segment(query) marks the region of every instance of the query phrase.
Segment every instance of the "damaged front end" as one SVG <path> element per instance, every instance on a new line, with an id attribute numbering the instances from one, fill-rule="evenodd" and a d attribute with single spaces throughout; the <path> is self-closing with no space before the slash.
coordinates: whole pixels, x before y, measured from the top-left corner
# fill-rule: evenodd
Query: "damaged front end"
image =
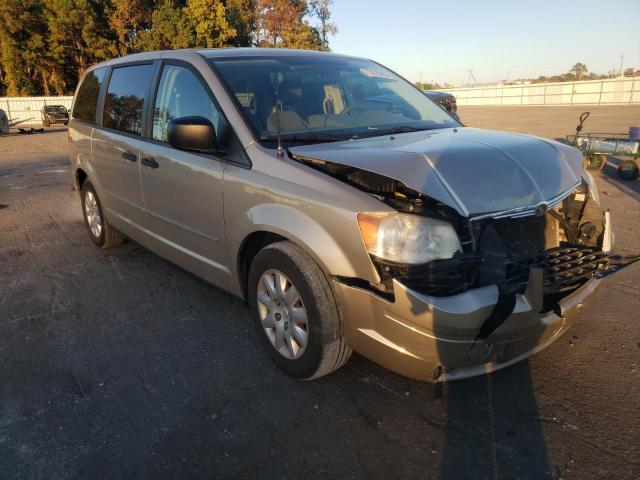
<path id="1" fill-rule="evenodd" d="M 391 281 L 395 279 L 410 288 L 426 295 L 439 297 L 455 295 L 470 289 L 495 284 L 503 295 L 523 293 L 526 288 L 530 269 L 537 268 L 543 270 L 544 292 L 544 311 L 552 310 L 557 302 L 595 276 L 601 277 L 613 272 L 634 258 L 626 259 L 610 254 L 613 241 L 609 216 L 598 204 L 597 192 L 590 190 L 586 181 L 579 182 L 575 187 L 551 200 L 526 209 L 475 215 L 465 218 L 449 206 L 407 187 L 399 181 L 374 173 L 325 161 L 302 159 L 307 163 L 353 186 L 369 193 L 398 211 L 444 220 L 452 224 L 460 239 L 462 250 L 449 259 L 439 259 L 420 265 L 399 264 L 371 256 L 382 281 L 373 287 L 384 294 L 392 295 Z"/>
<path id="2" fill-rule="evenodd" d="M 445 381 L 468 377 L 507 366 L 544 348 L 569 326 L 565 319 L 568 309 L 576 307 L 593 289 L 599 279 L 638 259 L 634 257 L 625 258 L 611 254 L 613 239 L 609 215 L 599 205 L 597 193 L 589 176 L 550 200 L 529 207 L 487 214 L 461 215 L 456 209 L 408 187 L 398 180 L 357 168 L 330 162 L 298 158 L 312 166 L 374 196 L 399 212 L 447 221 L 453 226 L 460 240 L 460 249 L 450 258 L 433 260 L 422 264 L 394 263 L 371 254 L 372 260 L 379 274 L 380 282 L 373 284 L 346 278 L 337 279 L 346 314 L 359 319 L 348 334 L 354 349 L 393 370 L 411 377 L 434 381 Z M 370 307 L 362 289 L 388 302 L 381 307 Z M 384 320 L 363 321 L 365 315 Z"/>

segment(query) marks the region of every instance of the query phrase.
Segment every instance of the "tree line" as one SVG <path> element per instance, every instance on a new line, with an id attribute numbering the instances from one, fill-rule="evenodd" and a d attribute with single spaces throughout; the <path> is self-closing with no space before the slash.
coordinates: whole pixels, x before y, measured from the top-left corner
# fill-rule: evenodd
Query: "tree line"
<path id="1" fill-rule="evenodd" d="M 567 73 L 558 75 L 548 76 L 539 76 L 530 83 L 562 82 L 586 80 L 595 80 L 613 78 L 620 76 L 624 76 L 633 77 L 635 74 L 635 68 L 627 68 L 622 71 L 611 70 L 606 74 L 598 74 L 594 72 L 590 72 L 588 68 L 585 64 L 578 62 Z"/>
<path id="2" fill-rule="evenodd" d="M 331 21 L 331 0 L 32 0 L 0 0 L 0 96 L 61 95 L 72 93 L 80 76 L 86 68 L 95 63 L 126 54 L 163 49 L 232 47 L 251 46 L 321 50 L 329 50 L 329 37 L 336 33 L 336 26 Z"/>

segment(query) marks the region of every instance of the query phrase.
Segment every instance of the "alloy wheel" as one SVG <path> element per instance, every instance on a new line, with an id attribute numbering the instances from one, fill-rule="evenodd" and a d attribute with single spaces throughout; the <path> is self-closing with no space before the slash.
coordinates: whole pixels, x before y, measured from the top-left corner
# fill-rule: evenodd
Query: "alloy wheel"
<path id="1" fill-rule="evenodd" d="M 85 212 L 87 223 L 92 234 L 96 239 L 99 238 L 102 232 L 102 222 L 95 194 L 92 191 L 88 190 L 85 194 L 84 200 Z"/>
<path id="2" fill-rule="evenodd" d="M 299 359 L 303 354 L 308 344 L 309 329 L 307 313 L 301 297 L 296 287 L 284 273 L 276 269 L 271 269 L 264 272 L 260 278 L 257 290 L 258 311 L 263 328 L 273 347 L 284 357 L 291 360 Z"/>

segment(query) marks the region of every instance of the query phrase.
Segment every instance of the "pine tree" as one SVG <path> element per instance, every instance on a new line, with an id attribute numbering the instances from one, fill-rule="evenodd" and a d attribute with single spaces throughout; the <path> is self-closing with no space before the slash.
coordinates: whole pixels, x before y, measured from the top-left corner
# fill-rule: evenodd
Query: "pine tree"
<path id="1" fill-rule="evenodd" d="M 255 0 L 226 0 L 226 8 L 230 26 L 236 31 L 236 35 L 230 42 L 233 46 L 246 47 L 253 45 L 253 41 L 255 26 Z"/>
<path id="2" fill-rule="evenodd" d="M 256 44 L 263 47 L 282 48 L 310 49 L 317 50 L 322 49 L 322 43 L 318 31 L 305 20 L 305 16 L 310 13 L 308 4 L 306 0 L 258 0 L 256 4 Z"/>
<path id="3" fill-rule="evenodd" d="M 236 35 L 236 31 L 229 23 L 225 6 L 221 0 L 189 0 L 183 10 L 184 13 L 188 18 L 194 33 L 194 47 L 210 48 L 230 46 L 232 40 Z"/>
<path id="4" fill-rule="evenodd" d="M 64 73 L 65 77 L 73 86 L 87 67 L 97 62 L 112 58 L 118 55 L 115 36 L 109 28 L 102 3 L 91 0 L 44 0 L 45 10 L 45 17 L 48 27 L 48 48 L 56 62 L 66 67 Z"/>
<path id="5" fill-rule="evenodd" d="M 118 40 L 118 49 L 120 55 L 124 55 L 138 51 L 139 37 L 140 33 L 149 27 L 153 10 L 153 0 L 111 0 L 111 6 L 107 9 L 108 21 L 109 25 L 116 35 Z"/>

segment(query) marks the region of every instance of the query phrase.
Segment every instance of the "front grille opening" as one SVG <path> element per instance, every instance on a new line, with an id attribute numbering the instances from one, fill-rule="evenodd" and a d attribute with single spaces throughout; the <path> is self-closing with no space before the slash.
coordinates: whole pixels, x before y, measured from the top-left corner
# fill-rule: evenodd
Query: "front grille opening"
<path id="1" fill-rule="evenodd" d="M 544 277 L 544 295 L 567 293 L 573 291 L 599 272 L 608 266 L 608 256 L 594 247 L 580 246 L 564 246 L 550 249 L 535 255 L 509 262 L 506 266 L 506 279 L 508 291 L 515 293 L 524 293 L 526 288 L 531 268 L 542 268 Z"/>
<path id="2" fill-rule="evenodd" d="M 460 254 L 449 260 L 436 260 L 424 265 L 404 267 L 384 265 L 385 274 L 395 278 L 412 290 L 432 296 L 440 297 L 456 295 L 474 287 L 477 283 L 477 272 L 480 261 L 474 254 Z"/>

